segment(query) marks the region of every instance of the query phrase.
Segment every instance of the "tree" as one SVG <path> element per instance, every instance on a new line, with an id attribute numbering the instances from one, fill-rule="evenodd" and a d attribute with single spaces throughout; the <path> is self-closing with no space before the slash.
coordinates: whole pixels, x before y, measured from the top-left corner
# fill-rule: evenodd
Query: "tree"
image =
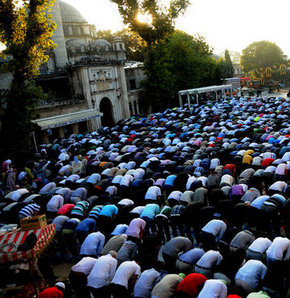
<path id="1" fill-rule="evenodd" d="M 125 45 L 126 51 L 127 60 L 136 61 L 144 61 L 144 43 L 142 39 L 141 39 L 139 35 L 126 28 L 124 28 L 121 30 L 113 33 L 111 30 L 101 30 L 97 31 L 97 36 L 110 42 L 112 42 L 115 37 L 119 37 L 123 40 Z"/>
<path id="2" fill-rule="evenodd" d="M 156 3 L 161 1 L 151 0 L 110 0 L 118 5 L 119 12 L 123 19 L 124 24 L 128 25 L 130 30 L 137 33 L 143 40 L 146 44 L 147 47 L 151 47 L 159 41 L 164 39 L 171 34 L 174 30 L 174 22 L 179 15 L 185 11 L 190 2 L 189 0 L 170 0 L 167 7 L 161 4 Z M 139 21 L 138 18 L 139 15 L 147 15 L 151 17 L 152 21 L 148 23 Z"/>
<path id="3" fill-rule="evenodd" d="M 276 44 L 269 41 L 258 41 L 260 42 L 255 42 L 251 44 L 242 51 L 241 61 L 241 65 L 242 65 L 245 72 L 250 73 L 257 77 L 260 77 L 260 71 L 261 71 L 269 67 L 272 68 L 278 67 L 282 63 L 284 62 L 283 55 L 282 51 Z"/>
<path id="4" fill-rule="evenodd" d="M 17 1 L 9 0 L 0 0 L 0 42 L 5 45 L 5 49 L 0 53 L 0 58 L 6 59 L 1 68 L 13 74 L 13 78 L 11 88 L 7 94 L 1 98 L 1 102 L 6 106 L 5 113 L 2 119 L 3 125 L 1 132 L 1 139 L 6 141 L 1 143 L 1 146 L 6 146 L 6 149 L 13 150 L 22 146 L 29 147 L 29 132 L 31 125 L 32 110 L 36 103 L 39 96 L 43 96 L 41 90 L 30 83 L 38 74 L 40 65 L 48 60 L 49 56 L 49 51 L 55 46 L 51 38 L 56 25 L 52 20 L 49 11 L 54 1 L 46 0 L 23 0 L 20 5 Z"/>
<path id="5" fill-rule="evenodd" d="M 225 68 L 226 76 L 230 78 L 233 76 L 233 67 L 230 55 L 228 50 L 226 48 L 225 53 Z"/>
<path id="6" fill-rule="evenodd" d="M 228 50 L 225 50 L 224 59 L 219 57 L 218 62 L 220 69 L 220 73 L 222 78 L 229 78 L 233 77 L 233 71 L 234 73 L 233 66 L 231 60 L 231 58 Z"/>
<path id="7" fill-rule="evenodd" d="M 204 40 L 204 38 L 198 35 L 194 37 L 181 31 L 176 31 L 165 41 L 159 42 L 156 46 L 152 47 L 145 59 L 144 66 L 146 77 L 145 81 L 143 82 L 145 103 L 148 108 L 148 102 L 154 110 L 158 110 L 165 106 L 173 106 L 178 104 L 178 92 L 179 90 L 214 84 L 217 83 L 218 67 L 216 61 L 212 56 L 212 50 Z"/>

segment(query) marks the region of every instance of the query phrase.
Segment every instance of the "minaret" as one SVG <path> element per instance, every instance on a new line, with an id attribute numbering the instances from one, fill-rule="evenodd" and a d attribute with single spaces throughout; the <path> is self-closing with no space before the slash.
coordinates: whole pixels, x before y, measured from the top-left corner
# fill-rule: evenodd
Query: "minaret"
<path id="1" fill-rule="evenodd" d="M 59 0 L 55 0 L 54 4 L 51 10 L 52 19 L 56 24 L 57 26 L 53 34 L 52 39 L 57 45 L 57 46 L 54 50 L 56 63 L 56 67 L 64 67 L 68 61 L 67 51 L 66 48 L 64 35 L 61 16 L 60 9 Z"/>

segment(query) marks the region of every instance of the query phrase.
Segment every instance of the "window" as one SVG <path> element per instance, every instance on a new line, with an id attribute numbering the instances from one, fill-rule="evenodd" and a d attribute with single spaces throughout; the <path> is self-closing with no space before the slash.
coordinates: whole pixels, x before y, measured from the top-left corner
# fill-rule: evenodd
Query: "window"
<path id="1" fill-rule="evenodd" d="M 123 44 L 121 42 L 119 45 L 120 50 L 124 49 L 123 48 Z"/>
<path id="2" fill-rule="evenodd" d="M 76 47 L 75 46 L 71 46 L 70 49 L 72 53 L 76 53 Z"/>
<path id="3" fill-rule="evenodd" d="M 83 54 L 86 50 L 84 45 L 83 45 L 80 46 L 80 50 Z"/>
<path id="4" fill-rule="evenodd" d="M 114 50 L 117 50 L 116 44 L 114 44 Z"/>
<path id="5" fill-rule="evenodd" d="M 110 47 L 109 49 L 109 45 L 105 45 L 105 51 L 109 51 Z"/>
<path id="6" fill-rule="evenodd" d="M 81 35 L 82 33 L 81 27 L 77 27 L 77 31 L 78 35 Z"/>
<path id="7" fill-rule="evenodd" d="M 99 52 L 101 48 L 98 44 L 95 49 L 96 49 L 97 52 Z"/>
<path id="8" fill-rule="evenodd" d="M 69 26 L 68 29 L 68 33 L 69 35 L 73 35 L 73 30 L 71 26 Z"/>
<path id="9" fill-rule="evenodd" d="M 136 83 L 135 79 L 132 79 L 129 81 L 130 85 L 130 90 L 132 90 L 136 89 Z"/>

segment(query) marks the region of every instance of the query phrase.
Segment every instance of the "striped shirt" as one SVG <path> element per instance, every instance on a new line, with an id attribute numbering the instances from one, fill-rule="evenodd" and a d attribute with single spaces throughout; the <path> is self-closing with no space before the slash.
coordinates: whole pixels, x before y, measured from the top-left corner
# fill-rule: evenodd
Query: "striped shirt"
<path id="1" fill-rule="evenodd" d="M 186 207 L 183 205 L 176 205 L 172 208 L 171 212 L 170 217 L 173 216 L 180 216 L 182 212 L 182 210 Z"/>
<path id="2" fill-rule="evenodd" d="M 96 206 L 90 211 L 89 216 L 90 218 L 97 219 L 99 214 L 103 207 L 104 206 L 98 205 L 100 206 Z"/>
<path id="3" fill-rule="evenodd" d="M 76 215 L 83 216 L 85 215 L 85 211 L 88 210 L 89 204 L 87 201 L 82 201 L 78 202 L 72 210 L 71 213 L 71 215 Z"/>
<path id="4" fill-rule="evenodd" d="M 19 213 L 19 217 L 20 215 L 26 217 L 27 217 L 35 215 L 36 212 L 40 211 L 40 206 L 38 204 L 34 203 L 35 204 L 30 204 L 22 208 Z"/>

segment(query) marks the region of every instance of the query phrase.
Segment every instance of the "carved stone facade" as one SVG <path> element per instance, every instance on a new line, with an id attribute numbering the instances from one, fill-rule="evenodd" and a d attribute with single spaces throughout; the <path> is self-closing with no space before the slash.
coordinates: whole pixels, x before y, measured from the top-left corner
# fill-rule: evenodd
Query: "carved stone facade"
<path id="1" fill-rule="evenodd" d="M 67 95 L 64 100 L 57 100 L 49 106 L 45 104 L 39 107 L 39 113 L 42 119 L 36 121 L 45 131 L 53 122 L 53 116 L 56 120 L 55 128 L 59 131 L 60 121 L 60 117 L 62 114 L 66 124 L 68 118 L 75 119 L 77 111 L 89 111 L 90 116 L 95 110 L 95 117 L 86 121 L 86 127 L 88 131 L 96 130 L 104 125 L 110 125 L 139 112 L 138 102 L 139 84 L 129 84 L 130 80 L 135 80 L 132 76 L 132 67 L 126 67 L 126 51 L 124 43 L 121 38 L 117 37 L 110 43 L 103 39 L 97 39 L 95 27 L 89 24 L 78 11 L 69 4 L 63 1 L 56 0 L 52 10 L 53 20 L 58 24 L 57 29 L 53 35 L 53 39 L 59 46 L 51 53 L 49 61 L 41 67 L 41 74 L 38 81 L 48 93 L 53 94 L 53 97 L 58 97 L 52 90 L 55 85 L 66 87 L 68 91 L 66 91 Z M 143 73 L 138 66 L 135 73 Z M 130 74 L 130 79 L 126 78 L 126 73 Z M 70 102 L 66 110 L 66 102 Z M 140 78 L 135 78 L 138 83 Z M 84 115 L 81 115 L 82 119 L 85 119 Z"/>

